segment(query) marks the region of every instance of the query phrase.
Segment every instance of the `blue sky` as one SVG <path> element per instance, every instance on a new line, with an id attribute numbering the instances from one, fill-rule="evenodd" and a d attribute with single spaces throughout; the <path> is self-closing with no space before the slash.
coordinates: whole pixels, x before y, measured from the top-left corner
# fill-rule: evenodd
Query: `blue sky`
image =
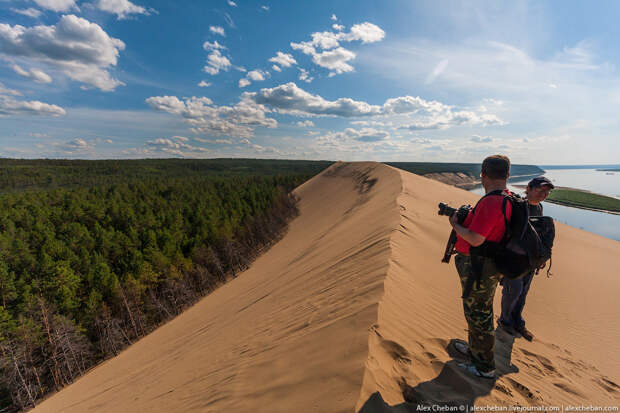
<path id="1" fill-rule="evenodd" d="M 20 0 L 0 0 L 0 157 L 35 158 L 71 158 L 236 157 L 345 160 L 478 162 L 492 152 L 507 154 L 514 162 L 539 164 L 614 163 L 620 162 L 620 77 L 617 70 L 620 2 L 552 2 L 440 1 L 236 1 Z"/>

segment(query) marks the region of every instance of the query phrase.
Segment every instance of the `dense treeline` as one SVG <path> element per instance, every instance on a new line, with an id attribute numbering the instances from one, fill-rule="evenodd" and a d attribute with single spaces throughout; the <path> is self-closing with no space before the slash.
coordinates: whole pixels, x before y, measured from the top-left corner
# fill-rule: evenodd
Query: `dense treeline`
<path id="1" fill-rule="evenodd" d="M 263 248 L 280 236 L 290 218 L 296 214 L 296 201 L 290 191 L 309 177 L 302 174 L 233 174 L 229 176 L 191 174 L 183 178 L 150 178 L 146 172 L 139 172 L 140 178 L 106 185 L 89 186 L 90 174 L 79 169 L 71 175 L 86 177 L 86 185 L 79 187 L 5 193 L 0 196 L 0 411 L 17 411 L 35 405 L 39 398 L 70 383 L 99 361 L 115 354 L 152 330 L 162 322 L 176 315 L 230 277 L 245 269 Z"/>
<path id="2" fill-rule="evenodd" d="M 314 176 L 334 162 L 328 161 L 269 160 L 259 159 L 151 159 L 129 160 L 89 160 L 7 159 L 0 158 L 0 193 L 28 189 L 44 189 L 93 186 L 153 178 L 180 178 L 218 175 L 222 176 L 241 175 L 297 175 Z"/>

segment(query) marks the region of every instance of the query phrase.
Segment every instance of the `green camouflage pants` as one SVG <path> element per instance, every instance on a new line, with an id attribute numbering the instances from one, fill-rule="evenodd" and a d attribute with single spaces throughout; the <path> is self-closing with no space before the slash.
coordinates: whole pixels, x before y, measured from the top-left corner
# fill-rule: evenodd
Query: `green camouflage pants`
<path id="1" fill-rule="evenodd" d="M 493 302 L 496 288 L 501 276 L 492 260 L 487 258 L 482 258 L 483 263 L 479 289 L 475 282 L 468 297 L 463 299 L 464 312 L 468 325 L 469 346 L 473 362 L 479 371 L 486 372 L 495 369 L 494 353 L 495 341 L 493 310 Z M 456 254 L 455 262 L 463 290 L 464 290 L 467 279 L 472 272 L 471 256 Z"/>

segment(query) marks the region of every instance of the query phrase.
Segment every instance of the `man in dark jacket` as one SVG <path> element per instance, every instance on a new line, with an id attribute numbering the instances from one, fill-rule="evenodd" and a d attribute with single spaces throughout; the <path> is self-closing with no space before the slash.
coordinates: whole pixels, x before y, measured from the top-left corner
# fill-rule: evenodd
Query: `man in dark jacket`
<path id="1" fill-rule="evenodd" d="M 501 312 L 499 323 L 507 332 L 513 335 L 519 334 L 528 341 L 533 341 L 533 335 L 526 327 L 522 314 L 526 299 L 535 272 L 531 272 L 524 277 L 517 279 L 502 278 L 501 284 L 503 287 L 502 293 Z M 543 208 L 541 202 L 545 200 L 554 186 L 548 178 L 540 176 L 530 180 L 526 189 L 526 195 L 529 205 L 529 212 L 530 216 L 543 216 Z"/>

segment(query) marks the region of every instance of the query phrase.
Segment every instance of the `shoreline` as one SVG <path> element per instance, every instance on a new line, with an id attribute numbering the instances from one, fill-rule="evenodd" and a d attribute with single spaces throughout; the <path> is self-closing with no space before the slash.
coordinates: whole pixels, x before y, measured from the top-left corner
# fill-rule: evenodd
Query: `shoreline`
<path id="1" fill-rule="evenodd" d="M 620 215 L 620 212 L 616 211 L 607 210 L 601 209 L 591 208 L 564 202 L 546 199 L 546 200 L 542 202 L 547 202 L 559 205 L 580 209 L 606 213 L 613 215 Z"/>

